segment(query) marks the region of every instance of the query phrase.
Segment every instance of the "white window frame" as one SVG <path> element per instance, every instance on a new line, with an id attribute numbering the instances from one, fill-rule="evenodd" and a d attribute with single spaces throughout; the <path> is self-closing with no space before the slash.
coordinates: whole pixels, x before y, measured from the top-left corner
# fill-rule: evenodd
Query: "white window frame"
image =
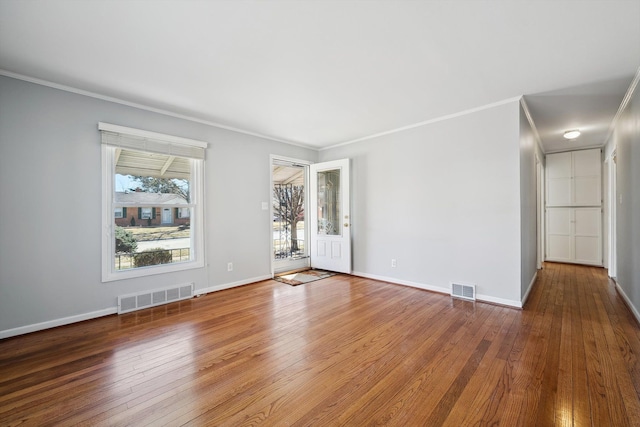
<path id="1" fill-rule="evenodd" d="M 204 267 L 205 263 L 204 244 L 204 153 L 208 143 L 198 141 L 104 123 L 99 123 L 98 130 L 103 131 L 102 162 L 102 282 L 107 282 L 187 270 Z M 138 150 L 151 152 L 153 150 L 145 150 L 145 143 L 153 144 L 153 149 L 157 152 L 162 150 L 163 144 L 167 147 L 167 154 L 173 154 L 177 150 L 176 156 L 191 157 L 183 154 L 192 150 L 202 149 L 202 158 L 191 158 L 191 177 L 190 181 L 191 215 L 190 219 L 191 239 L 191 261 L 120 270 L 115 270 L 115 226 L 114 219 L 116 206 L 114 200 L 114 182 L 117 144 L 105 143 L 105 132 L 109 133 L 112 138 L 114 134 L 123 136 L 128 141 L 122 146 L 128 149 L 139 139 L 142 143 Z"/>
<path id="2" fill-rule="evenodd" d="M 140 219 L 152 219 L 153 217 L 153 209 L 156 209 L 152 207 L 141 207 L 141 210 Z"/>
<path id="3" fill-rule="evenodd" d="M 179 208 L 178 209 L 178 218 L 180 219 L 189 218 L 191 217 L 190 212 L 190 208 L 188 207 L 181 207 Z M 185 217 L 184 212 L 188 213 L 187 214 Z"/>
<path id="4" fill-rule="evenodd" d="M 114 210 L 114 218 L 118 219 L 122 219 L 123 217 L 123 208 L 125 207 L 115 207 Z M 118 212 L 121 215 L 119 216 L 118 217 Z"/>

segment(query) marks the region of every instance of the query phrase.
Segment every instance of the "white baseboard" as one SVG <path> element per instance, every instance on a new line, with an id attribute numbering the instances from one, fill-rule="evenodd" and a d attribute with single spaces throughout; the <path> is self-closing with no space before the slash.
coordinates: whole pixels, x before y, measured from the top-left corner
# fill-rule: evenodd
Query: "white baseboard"
<path id="1" fill-rule="evenodd" d="M 491 296 L 482 294 L 476 294 L 476 300 L 483 302 L 491 303 L 509 307 L 521 309 L 523 305 L 521 301 L 505 299 Z"/>
<path id="2" fill-rule="evenodd" d="M 403 285 L 426 290 L 435 292 L 442 293 L 449 295 L 450 293 L 450 288 L 438 287 L 421 283 L 403 280 L 395 278 L 383 276 L 360 272 L 352 271 L 351 273 L 352 275 L 376 280 L 390 283 Z"/>
<path id="3" fill-rule="evenodd" d="M 538 272 L 537 270 L 533 277 L 528 286 L 527 290 L 522 298 L 521 307 L 525 307 L 524 306 L 527 300 L 535 282 L 537 278 L 537 274 Z"/>
<path id="4" fill-rule="evenodd" d="M 2 339 L 65 325 L 113 314 L 117 314 L 117 306 L 105 309 L 96 311 L 43 322 L 0 331 L 0 339 Z M 194 289 L 194 295 L 199 296 L 207 293 L 252 283 L 272 278 L 271 274 L 257 277 L 231 283 L 224 284 L 206 288 Z"/>
<path id="5" fill-rule="evenodd" d="M 264 276 L 259 276 L 234 282 L 222 284 L 204 288 L 199 288 L 194 290 L 194 295 L 199 296 L 209 293 L 231 288 L 245 285 L 265 280 L 272 279 L 272 275 L 262 275 Z"/>
<path id="6" fill-rule="evenodd" d="M 117 306 L 105 309 L 81 314 L 34 324 L 0 331 L 0 339 L 2 339 L 47 329 L 96 318 L 117 313 Z"/>
<path id="7" fill-rule="evenodd" d="M 618 292 L 623 298 L 626 304 L 627 305 L 639 324 L 640 324 L 640 313 L 636 307 L 633 304 L 631 300 L 626 294 L 623 289 L 619 284 L 617 280 L 614 280 Z"/>
<path id="8" fill-rule="evenodd" d="M 117 306 L 100 310 L 39 323 L 0 331 L 0 339 L 11 337 L 78 322 L 113 314 L 117 314 Z M 421 283 L 404 280 L 354 271 L 352 275 L 358 276 L 391 283 L 408 286 L 425 290 L 450 295 L 450 289 L 442 287 L 433 286 Z M 270 275 L 264 275 L 238 281 L 204 288 L 194 289 L 194 295 L 199 296 L 208 293 L 222 290 L 266 280 L 273 277 Z M 523 306 L 520 302 L 497 298 L 486 295 L 476 294 L 477 300 L 482 301 L 520 308 Z M 630 306 L 633 307 L 622 290 L 618 287 L 621 293 Z M 636 310 L 632 309 L 636 318 L 640 320 L 640 316 Z"/>
<path id="9" fill-rule="evenodd" d="M 421 283 L 403 280 L 395 278 L 382 276 L 359 272 L 352 271 L 352 275 L 363 277 L 386 282 L 408 286 L 434 292 L 450 295 L 451 290 L 449 288 L 434 286 Z M 522 308 L 522 303 L 518 301 L 509 300 L 481 294 L 476 294 L 476 300 L 479 301 L 492 303 L 502 305 L 518 308 Z"/>

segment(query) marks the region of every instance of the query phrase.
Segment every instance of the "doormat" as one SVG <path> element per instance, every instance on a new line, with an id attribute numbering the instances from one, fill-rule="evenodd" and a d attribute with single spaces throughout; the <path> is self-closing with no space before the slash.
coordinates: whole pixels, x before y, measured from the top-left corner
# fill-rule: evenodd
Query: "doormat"
<path id="1" fill-rule="evenodd" d="M 274 277 L 274 280 L 294 286 L 307 283 L 326 278 L 336 275 L 337 273 L 328 271 L 312 269 L 284 275 Z"/>

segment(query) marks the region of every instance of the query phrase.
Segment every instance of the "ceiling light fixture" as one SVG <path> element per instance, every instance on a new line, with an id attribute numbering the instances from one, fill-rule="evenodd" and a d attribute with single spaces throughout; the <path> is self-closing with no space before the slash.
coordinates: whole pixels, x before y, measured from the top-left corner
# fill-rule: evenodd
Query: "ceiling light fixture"
<path id="1" fill-rule="evenodd" d="M 576 139 L 582 133 L 577 129 L 573 129 L 575 130 L 569 130 L 565 131 L 563 136 L 567 139 L 572 140 Z"/>

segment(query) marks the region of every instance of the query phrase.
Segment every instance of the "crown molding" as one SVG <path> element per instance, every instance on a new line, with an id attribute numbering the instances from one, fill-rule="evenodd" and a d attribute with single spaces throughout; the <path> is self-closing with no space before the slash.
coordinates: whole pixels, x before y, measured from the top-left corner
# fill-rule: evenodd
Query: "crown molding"
<path id="1" fill-rule="evenodd" d="M 463 116 L 492 108 L 510 103 L 519 101 L 521 97 L 520 96 L 502 100 L 492 103 L 450 114 L 437 117 L 413 124 L 378 133 L 332 145 L 327 147 L 320 148 L 319 151 L 322 151 L 344 146 L 359 142 L 365 141 L 415 128 Z"/>
<path id="2" fill-rule="evenodd" d="M 471 114 L 514 102 L 520 103 L 531 126 L 538 145 L 542 152 L 546 153 L 542 145 L 540 136 L 529 110 L 524 96 L 514 97 L 457 112 L 382 132 L 350 140 L 324 147 L 317 147 L 310 145 L 278 138 L 223 124 L 141 104 L 69 86 L 0 69 L 0 75 L 80 95 L 115 103 L 151 112 L 189 121 L 250 136 L 316 151 L 323 151 L 365 141 L 419 127 Z M 640 67 L 636 74 L 610 127 L 606 140 L 610 138 L 620 115 L 626 107 L 640 79 Z"/>
<path id="3" fill-rule="evenodd" d="M 552 150 L 545 152 L 545 154 L 553 154 L 567 152 L 581 151 L 595 149 L 600 149 L 601 151 L 605 148 L 604 147 L 603 145 L 595 145 L 591 144 L 593 145 L 582 146 L 580 147 L 568 148 Z"/>
<path id="4" fill-rule="evenodd" d="M 299 143 L 281 139 L 235 127 L 229 126 L 214 122 L 149 106 L 89 91 L 84 90 L 61 84 L 0 69 L 0 76 L 4 76 L 36 84 L 76 94 L 106 101 L 172 117 L 202 124 L 217 128 L 239 133 L 303 148 L 317 151 L 319 148 Z"/>
<path id="5" fill-rule="evenodd" d="M 541 152 L 544 154 L 545 152 L 539 133 L 532 117 L 524 96 L 524 94 L 520 99 L 520 104 L 522 108 L 533 131 L 536 141 Z"/>
<path id="6" fill-rule="evenodd" d="M 634 77 L 618 109 L 618 110 L 611 123 L 605 140 L 605 146 L 607 142 L 608 143 L 614 132 L 616 125 L 624 111 L 628 105 L 634 93 L 637 86 L 640 81 L 640 67 L 638 67 Z"/>

